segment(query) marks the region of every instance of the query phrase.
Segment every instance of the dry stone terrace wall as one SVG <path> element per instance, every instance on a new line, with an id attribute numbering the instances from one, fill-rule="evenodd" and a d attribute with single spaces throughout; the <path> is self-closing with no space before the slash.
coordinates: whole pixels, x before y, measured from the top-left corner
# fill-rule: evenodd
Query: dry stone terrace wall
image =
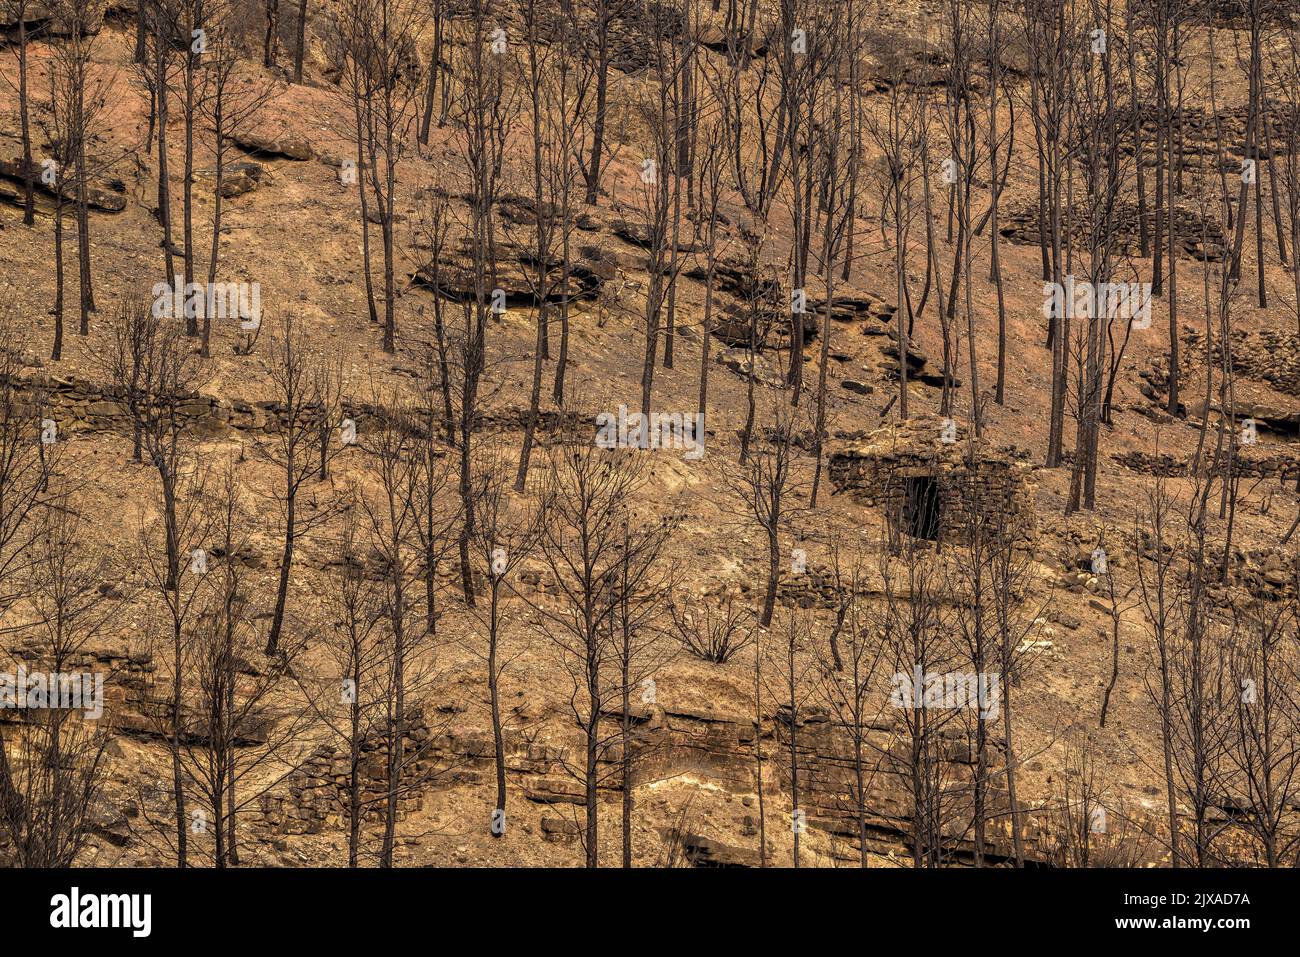
<path id="1" fill-rule="evenodd" d="M 130 434 L 132 421 L 126 402 L 110 388 L 81 378 L 60 376 L 25 376 L 16 383 L 19 412 L 54 419 L 61 432 L 97 432 Z M 198 393 L 180 398 L 176 411 L 186 430 L 201 437 L 217 437 L 230 431 L 273 434 L 280 430 L 282 419 L 282 407 L 274 401 L 249 402 L 239 399 L 224 399 Z M 541 431 L 589 426 L 594 434 L 594 416 L 584 417 L 577 414 L 543 410 L 538 414 Z M 522 428 L 528 414 L 527 408 L 507 408 L 483 415 L 482 423 L 485 427 L 511 430 Z M 355 419 L 360 433 L 368 423 L 386 418 L 389 413 L 381 406 L 344 400 L 343 415 Z M 314 421 L 312 410 L 307 409 L 308 422 Z"/>
<path id="2" fill-rule="evenodd" d="M 1238 173 L 1249 142 L 1250 109 L 1244 102 L 1212 112 L 1199 105 L 1187 105 L 1174 109 L 1171 116 L 1182 162 L 1187 165 Z M 1260 157 L 1285 156 L 1291 146 L 1293 132 L 1289 127 L 1291 109 L 1286 102 L 1266 97 L 1259 102 L 1261 126 L 1254 155 Z M 1158 138 L 1162 117 L 1158 106 L 1144 104 L 1136 117 L 1142 132 L 1144 165 L 1153 168 L 1156 164 L 1155 144 Z M 1124 107 L 1120 116 L 1120 127 L 1124 137 L 1123 148 L 1130 156 L 1134 153 L 1132 109 Z M 1219 14 L 1231 6 L 1237 5 L 1237 28 L 1246 27 L 1249 0 L 1218 0 L 1215 5 Z M 1217 18 L 1224 26 L 1232 24 L 1232 18 Z M 1263 15 L 1266 20 L 1271 16 L 1266 9 Z"/>
<path id="3" fill-rule="evenodd" d="M 755 721 L 746 716 L 650 706 L 635 716 L 632 787 L 668 780 L 702 784 L 744 796 L 755 792 Z M 852 788 L 854 769 L 850 736 L 825 714 L 810 711 L 800 715 L 795 729 L 802 803 L 808 827 L 831 833 L 837 857 L 856 858 L 858 827 Z M 428 791 L 490 782 L 495 776 L 491 735 L 440 714 L 411 716 L 402 739 L 407 765 L 398 819 L 421 810 Z M 252 822 L 277 834 L 313 834 L 345 826 L 349 796 L 349 754 L 337 745 L 323 745 L 289 777 L 283 789 L 263 797 Z M 581 805 L 586 798 L 582 782 L 566 772 L 563 727 L 550 726 L 506 733 L 506 761 L 512 797 L 557 807 L 557 814 L 542 817 L 542 839 L 552 843 L 572 843 L 578 836 L 559 805 Z M 911 804 L 904 777 L 886 766 L 870 775 L 868 793 L 868 851 L 906 856 Z M 790 714 L 781 711 L 762 722 L 763 784 L 769 803 L 768 828 L 781 826 L 787 819 L 777 808 L 789 789 Z M 374 822 L 382 812 L 387 760 L 385 736 L 381 731 L 363 744 L 359 766 L 364 818 Z M 956 796 L 971 782 L 975 760 L 964 734 L 944 734 L 940 744 L 949 785 Z M 950 854 L 960 861 L 971 859 L 970 811 L 954 796 L 944 830 Z M 869 730 L 867 752 L 873 767 L 884 763 L 879 756 L 893 753 L 901 763 L 906 744 L 900 728 L 886 718 Z M 757 851 L 703 840 L 710 844 L 699 852 L 707 864 L 757 866 Z M 601 752 L 600 791 L 605 797 L 621 791 L 621 746 L 617 742 Z M 992 860 L 1011 856 L 1010 837 L 991 825 L 986 853 Z M 990 780 L 989 808 L 1004 809 L 1007 804 L 996 780 Z M 989 747 L 994 779 L 1003 756 L 995 735 Z M 1041 841 L 1033 830 L 1026 837 L 1029 858 L 1036 858 Z M 747 814 L 741 832 L 756 836 L 756 822 Z M 621 716 L 608 711 L 604 716 L 612 733 Z"/>
<path id="4" fill-rule="evenodd" d="M 156 681 L 156 668 L 151 654 L 114 647 L 81 650 L 69 656 L 57 669 L 49 659 L 47 650 L 35 643 L 25 643 L 9 649 L 0 658 L 0 672 L 8 674 L 21 667 L 28 673 L 58 671 L 64 674 L 102 676 L 103 714 L 95 719 L 113 735 L 127 735 L 143 739 L 169 737 L 172 726 L 172 705 L 170 684 L 159 687 Z M 238 747 L 257 746 L 267 742 L 272 719 L 265 714 L 249 713 L 242 718 L 233 743 Z M 201 745 L 207 740 L 208 731 L 203 717 L 184 704 L 181 719 L 181 738 L 188 742 Z M 25 709 L 0 709 L 0 721 L 22 721 Z"/>
<path id="5" fill-rule="evenodd" d="M 314 834 L 344 827 L 350 799 L 350 756 L 348 750 L 327 743 L 319 747 L 288 777 L 282 790 L 262 795 L 258 806 L 250 816 L 253 824 L 283 834 Z M 414 710 L 407 716 L 402 737 L 404 791 L 398 797 L 398 821 L 404 820 L 409 813 L 423 809 L 422 790 L 439 777 L 447 781 L 464 780 L 448 772 L 440 774 L 450 763 L 447 742 L 434 742 L 423 711 Z M 387 732 L 382 730 L 362 743 L 357 767 L 364 821 L 372 822 L 382 817 L 386 795 L 387 765 Z"/>
<path id="6" fill-rule="evenodd" d="M 78 431 L 130 433 L 132 420 L 126 401 L 111 388 L 78 377 L 30 375 L 20 378 L 15 385 L 21 404 L 19 411 L 54 419 L 61 432 Z M 243 431 L 273 431 L 278 420 L 276 403 L 250 403 L 239 400 L 224 400 L 201 394 L 193 394 L 179 399 L 176 412 L 189 431 L 214 436 L 228 428 Z"/>
<path id="7" fill-rule="evenodd" d="M 1221 259 L 1227 240 L 1222 224 L 1216 220 L 1203 218 L 1196 210 L 1175 206 L 1175 235 L 1181 254 L 1187 258 L 1216 261 Z M 1032 204 L 1009 209 L 1002 213 L 999 228 L 1000 234 L 1010 242 L 1023 245 L 1036 245 L 1040 243 L 1038 205 Z M 1139 252 L 1139 212 L 1137 204 L 1122 202 L 1117 204 L 1113 224 L 1114 242 L 1130 255 Z M 1089 219 L 1081 210 L 1071 217 L 1071 236 L 1076 248 L 1083 248 L 1088 240 Z M 1154 235 L 1154 213 L 1148 209 L 1146 217 L 1149 236 Z"/>
<path id="8" fill-rule="evenodd" d="M 1259 451 L 1259 446 L 1238 446 L 1233 463 L 1232 472 L 1237 477 L 1252 478 L 1275 478 L 1285 482 L 1300 479 L 1300 454 L 1289 452 L 1277 452 Z M 1130 471 L 1161 477 L 1187 477 L 1191 475 L 1189 459 L 1167 453 L 1150 453 L 1138 450 L 1112 454 L 1111 459 Z M 1226 472 L 1225 465 L 1214 471 L 1216 475 Z M 1212 448 L 1204 461 L 1213 453 Z"/>
<path id="9" fill-rule="evenodd" d="M 1253 379 L 1266 382 L 1278 391 L 1290 396 L 1300 396 L 1300 338 L 1296 334 L 1271 330 L 1262 330 L 1256 333 L 1235 332 L 1232 337 L 1231 354 L 1233 373 Z M 1183 334 L 1189 359 L 1194 367 L 1204 366 L 1206 354 L 1204 333 L 1195 329 L 1186 329 Z M 1210 358 L 1218 368 L 1222 363 L 1222 345 L 1216 337 L 1210 349 Z"/>
<path id="10" fill-rule="evenodd" d="M 836 725 L 826 714 L 811 712 L 801 716 L 795 728 L 801 792 L 808 826 L 831 833 L 837 859 L 856 860 L 858 847 L 858 820 L 853 796 L 855 773 L 851 740 L 845 728 Z M 910 742 L 902 725 L 891 721 L 887 714 L 867 731 L 864 750 L 866 769 L 866 822 L 868 850 L 877 854 L 910 853 L 911 803 L 908 779 L 900 770 L 906 768 Z M 967 864 L 973 860 L 971 787 L 976 775 L 974 749 L 960 729 L 961 720 L 955 720 L 938 734 L 946 796 L 940 806 L 946 856 Z M 1004 749 L 1002 741 L 990 731 L 988 784 L 986 798 L 990 821 L 984 852 L 992 861 L 1014 859 L 1003 773 Z M 775 724 L 775 749 L 769 757 L 777 787 L 788 795 L 790 784 L 789 738 L 789 711 L 780 714 Z M 1039 860 L 1042 838 L 1031 825 L 1025 835 L 1027 860 Z"/>
<path id="11" fill-rule="evenodd" d="M 143 653 L 130 653 L 124 650 L 103 648 L 79 650 L 62 662 L 58 670 L 64 674 L 103 675 L 103 722 L 115 732 L 149 734 L 158 730 L 154 719 L 159 703 L 154 691 L 155 666 L 150 655 Z M 32 642 L 5 648 L 5 654 L 0 657 L 0 672 L 11 674 L 21 667 L 29 673 L 54 670 L 43 648 Z M 0 721 L 24 721 L 25 710 L 0 708 Z"/>
<path id="12" fill-rule="evenodd" d="M 778 583 L 777 601 L 785 606 L 793 606 L 805 609 L 818 608 L 838 608 L 842 600 L 842 590 L 835 580 L 834 575 L 824 570 L 809 568 L 804 574 L 782 576 Z"/>

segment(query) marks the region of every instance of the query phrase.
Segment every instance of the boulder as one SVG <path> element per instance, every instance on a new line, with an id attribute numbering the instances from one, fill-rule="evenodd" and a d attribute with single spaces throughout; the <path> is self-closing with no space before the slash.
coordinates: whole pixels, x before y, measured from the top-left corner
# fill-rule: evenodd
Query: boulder
<path id="1" fill-rule="evenodd" d="M 687 859 L 696 867 L 734 868 L 740 867 L 749 868 L 760 866 L 760 856 L 758 851 L 734 846 L 696 833 L 688 833 L 681 836 L 682 847 Z"/>
<path id="2" fill-rule="evenodd" d="M 907 359 L 909 374 L 919 372 L 927 365 L 928 357 L 913 345 L 909 344 Z M 882 354 L 896 361 L 900 353 L 899 347 L 895 342 L 883 347 Z"/>
<path id="3" fill-rule="evenodd" d="M 573 820 L 551 815 L 543 815 L 540 822 L 544 841 L 552 843 L 571 843 L 577 840 L 580 832 L 579 825 Z"/>
<path id="4" fill-rule="evenodd" d="M 87 183 L 87 201 L 90 208 L 105 212 L 122 212 L 126 207 L 125 184 L 116 180 Z M 21 157 L 11 161 L 0 160 L 0 177 L 11 182 L 13 186 L 8 188 L 0 181 L 0 197 L 20 205 L 23 201 L 23 183 L 25 172 Z M 42 167 L 34 161 L 32 171 L 35 189 L 44 195 L 55 196 L 55 189 L 41 180 Z M 75 202 L 76 192 L 72 183 L 65 183 L 63 191 L 65 202 Z"/>
<path id="5" fill-rule="evenodd" d="M 223 168 L 221 191 L 222 198 L 233 198 L 252 191 L 262 184 L 264 179 L 269 180 L 265 166 L 255 161 L 242 161 L 229 164 Z"/>
<path id="6" fill-rule="evenodd" d="M 254 155 L 277 157 L 298 161 L 310 160 L 314 155 L 312 149 L 302 138 L 281 131 L 276 135 L 252 132 L 238 134 L 231 139 L 242 150 Z"/>

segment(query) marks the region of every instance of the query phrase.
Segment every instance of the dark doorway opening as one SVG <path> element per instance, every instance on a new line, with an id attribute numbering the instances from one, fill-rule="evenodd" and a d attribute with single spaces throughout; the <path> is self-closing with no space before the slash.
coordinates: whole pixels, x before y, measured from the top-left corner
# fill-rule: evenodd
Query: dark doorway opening
<path id="1" fill-rule="evenodd" d="M 904 530 L 912 537 L 933 540 L 938 540 L 940 529 L 940 507 L 938 483 L 934 475 L 907 477 L 906 492 L 903 514 Z"/>

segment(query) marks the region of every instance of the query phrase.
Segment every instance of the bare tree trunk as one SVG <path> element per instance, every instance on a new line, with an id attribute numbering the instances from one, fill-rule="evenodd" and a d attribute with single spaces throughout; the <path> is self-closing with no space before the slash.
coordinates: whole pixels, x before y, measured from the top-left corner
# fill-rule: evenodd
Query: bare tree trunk
<path id="1" fill-rule="evenodd" d="M 305 29 L 308 5 L 308 0 L 299 0 L 296 33 L 296 45 L 294 67 L 294 83 L 299 84 L 303 83 L 303 69 L 305 49 Z"/>

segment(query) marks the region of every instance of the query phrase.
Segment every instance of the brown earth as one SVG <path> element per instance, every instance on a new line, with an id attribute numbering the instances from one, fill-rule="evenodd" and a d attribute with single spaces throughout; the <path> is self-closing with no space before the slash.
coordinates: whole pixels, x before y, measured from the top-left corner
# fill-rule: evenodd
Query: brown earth
<path id="1" fill-rule="evenodd" d="M 63 360 L 49 362 L 52 224 L 44 199 L 33 229 L 0 189 L 0 294 L 25 321 L 31 380 L 55 383 L 62 432 L 87 484 L 78 501 L 104 547 L 116 553 L 125 595 L 119 628 L 94 656 L 118 681 L 109 709 L 119 724 L 102 823 L 84 862 L 114 865 L 170 863 L 146 821 L 167 826 L 165 793 L 151 801 L 138 790 L 168 781 L 167 755 L 145 715 L 167 667 L 148 656 L 157 614 L 140 590 L 138 530 L 159 517 L 153 472 L 129 461 L 130 447 L 95 358 L 116 303 L 150 288 L 161 273 L 154 156 L 141 152 L 148 98 L 130 68 L 132 27 L 110 18 L 95 47 L 95 73 L 112 80 L 113 97 L 94 148 L 124 187 L 125 209 L 90 213 L 97 313 L 88 338 L 70 334 Z M 1123 544 L 1164 453 L 1171 491 L 1186 495 L 1190 482 L 1176 473 L 1195 448 L 1201 414 L 1196 329 L 1203 323 L 1199 261 L 1182 259 L 1187 417 L 1166 416 L 1157 386 L 1169 347 L 1166 305 L 1157 300 L 1152 328 L 1134 335 L 1118 377 L 1114 423 L 1103 431 L 1097 509 L 1064 518 L 1069 470 L 1032 468 L 1034 580 L 1026 604 L 1045 608 L 1037 650 L 1016 690 L 1022 797 L 1029 808 L 1045 806 L 1057 794 L 1068 739 L 1088 733 L 1110 783 L 1110 802 L 1157 822 L 1164 797 L 1156 716 L 1147 692 L 1154 650 L 1136 608 L 1126 614 L 1122 632 L 1124 664 L 1105 729 L 1096 724 L 1110 665 L 1109 620 L 1080 559 L 1105 540 L 1117 581 L 1132 585 L 1132 551 Z M 324 55 L 314 48 L 305 86 L 282 85 L 266 110 L 261 151 L 229 159 L 259 163 L 251 187 L 225 201 L 222 280 L 258 282 L 269 327 L 292 313 L 320 355 L 343 355 L 349 393 L 359 402 L 418 373 L 431 295 L 411 279 L 423 262 L 416 235 L 422 190 L 460 162 L 451 124 L 401 162 L 398 353 L 387 356 L 366 316 L 355 189 L 340 182 L 336 157 L 348 155 L 349 107 L 320 73 Z M 476 619 L 459 601 L 447 575 L 436 681 L 420 693 L 425 725 L 411 730 L 427 781 L 404 803 L 398 860 L 402 865 L 579 865 L 579 788 L 556 760 L 578 741 L 567 710 L 568 680 L 548 642 L 531 627 L 525 601 L 512 599 L 505 644 L 515 659 L 502 678 L 510 774 L 510 828 L 501 840 L 487 833 L 494 797 L 486 693 Z M 721 666 L 679 655 L 655 677 L 656 700 L 640 717 L 656 745 L 636 787 L 635 862 L 666 863 L 676 830 L 695 862 L 753 865 L 757 857 L 752 654 Z M 762 598 L 764 544 L 729 485 L 745 410 L 741 360 L 715 341 L 706 455 L 696 463 L 662 451 L 649 466 L 643 508 L 680 521 L 670 553 L 683 590 L 737 588 L 747 601 Z M 602 199 L 582 237 L 602 275 L 599 294 L 575 309 L 570 371 L 574 408 L 584 417 L 638 402 L 645 251 L 619 234 L 637 217 L 635 141 L 614 160 Z M 278 556 L 277 517 L 260 496 L 276 474 L 251 451 L 274 419 L 265 348 L 236 355 L 237 328 L 218 325 L 195 420 L 203 462 L 242 457 L 241 480 L 263 519 L 252 564 L 260 627 L 266 627 Z M 834 320 L 828 399 L 832 451 L 847 448 L 890 418 L 881 412 L 898 385 L 889 371 L 890 252 L 883 248 L 862 263 L 838 298 L 860 304 Z M 344 864 L 347 834 L 330 794 L 337 771 L 320 727 L 302 736 L 293 767 L 260 773 L 269 795 L 240 819 L 245 864 Z M 1036 247 L 1003 243 L 1009 362 L 1007 403 L 985 406 L 985 436 L 999 454 L 1037 466 L 1044 459 L 1049 382 Z M 1294 306 L 1257 310 L 1246 292 L 1234 299 L 1234 327 L 1247 344 L 1238 394 L 1261 422 L 1257 458 L 1291 458 L 1300 416 Z M 829 865 L 856 859 L 836 780 L 844 758 L 824 715 L 811 711 L 800 726 L 812 779 L 806 862 Z M 491 440 L 514 455 L 531 372 L 534 310 L 514 305 L 490 328 Z M 1244 486 L 1233 533 L 1244 572 L 1263 571 L 1294 516 L 1293 468 L 1276 467 Z M 792 515 L 782 545 L 806 549 L 812 568 L 825 571 L 832 540 L 877 547 L 881 512 L 839 491 Z M 766 832 L 774 862 L 788 863 L 791 847 L 783 766 L 788 717 L 768 694 L 757 727 L 765 752 Z M 698 379 L 703 282 L 689 274 L 680 282 L 678 362 L 656 376 L 656 403 L 689 409 Z M 309 631 L 323 623 L 321 601 L 335 561 L 331 537 L 322 533 L 305 541 L 290 581 L 291 628 Z M 987 277 L 988 238 L 977 241 L 974 271 L 979 376 L 986 390 L 994 380 L 996 299 Z M 881 782 L 872 822 L 872 863 L 905 862 L 904 819 L 892 784 Z M 942 344 L 930 321 L 918 325 L 915 363 L 930 379 L 910 383 L 913 412 L 937 411 Z M 619 795 L 614 786 L 602 790 L 602 859 L 617 863 Z M 15 97 L 0 85 L 0 161 L 17 156 Z M 347 452 L 331 481 L 306 493 L 323 502 L 365 471 L 359 455 Z M 1032 168 L 1015 169 L 1006 208 L 1033 200 Z M 1274 303 L 1288 302 L 1288 276 L 1270 263 L 1265 278 Z M 211 180 L 197 179 L 196 222 L 210 222 Z M 630 101 L 644 80 L 620 74 L 616 96 Z M 863 243 L 880 246 L 875 223 L 866 215 L 857 223 Z M 787 605 L 817 603 L 795 583 L 785 591 Z M 806 381 L 816 383 L 819 342 L 807 349 Z M 34 89 L 49 61 L 39 43 L 33 52 Z M 761 371 L 774 382 L 783 356 L 767 353 Z M 970 392 L 963 382 L 954 415 L 967 418 Z M 1226 524 L 1215 515 L 1210 537 L 1221 542 Z M 14 59 L 0 55 L 0 71 L 13 80 Z M 779 208 L 772 230 L 780 238 L 788 212 Z M 724 211 L 739 223 L 744 209 L 732 199 Z M 506 179 L 526 191 L 522 164 Z M 831 611 L 813 608 L 824 627 Z M 545 587 L 521 582 L 522 595 Z"/>

